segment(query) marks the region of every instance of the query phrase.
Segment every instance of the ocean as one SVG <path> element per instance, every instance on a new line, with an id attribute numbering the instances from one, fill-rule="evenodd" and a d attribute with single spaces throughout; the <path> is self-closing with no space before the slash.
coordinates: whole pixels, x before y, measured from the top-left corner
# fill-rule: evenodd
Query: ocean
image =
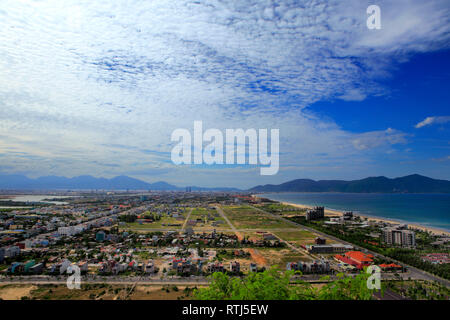
<path id="1" fill-rule="evenodd" d="M 432 227 L 444 230 L 450 232 L 450 194 L 390 194 L 368 193 L 266 193 L 259 196 L 274 200 L 306 205 L 311 206 L 324 206 L 329 209 L 353 211 L 354 213 L 358 213 L 369 216 L 395 220 L 406 223 L 418 224 L 427 227 Z"/>

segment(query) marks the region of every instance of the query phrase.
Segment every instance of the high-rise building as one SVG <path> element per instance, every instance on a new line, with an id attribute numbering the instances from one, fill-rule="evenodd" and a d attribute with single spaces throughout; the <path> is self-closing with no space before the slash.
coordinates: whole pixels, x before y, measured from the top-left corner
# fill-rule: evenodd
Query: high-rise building
<path id="1" fill-rule="evenodd" d="M 415 242 L 415 234 L 413 231 L 409 230 L 402 230 L 402 245 L 405 246 L 411 247 L 415 247 L 416 243 Z"/>
<path id="2" fill-rule="evenodd" d="M 315 208 L 306 212 L 306 220 L 316 220 L 323 219 L 324 217 L 324 207 L 315 207 Z"/>
<path id="3" fill-rule="evenodd" d="M 382 230 L 382 241 L 390 245 L 395 245 L 405 247 L 413 247 L 416 245 L 415 240 L 415 235 L 414 231 L 410 230 L 406 230 L 402 228 L 400 229 L 397 227 L 392 227 L 390 228 L 386 228 Z"/>

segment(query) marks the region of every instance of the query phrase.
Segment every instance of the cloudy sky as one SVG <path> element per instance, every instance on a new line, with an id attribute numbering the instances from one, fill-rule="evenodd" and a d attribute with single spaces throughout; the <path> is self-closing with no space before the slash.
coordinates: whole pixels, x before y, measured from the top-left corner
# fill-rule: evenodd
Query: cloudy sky
<path id="1" fill-rule="evenodd" d="M 378 175 L 393 177 L 416 173 L 450 180 L 450 6 L 448 1 L 341 1 L 238 1 L 119 0 L 115 1 L 1 0 L 0 8 L 0 172 L 24 174 L 30 177 L 57 175 L 70 177 L 87 174 L 106 177 L 127 175 L 150 182 L 163 180 L 178 185 L 224 186 L 247 187 L 263 183 L 278 183 L 297 178 L 330 179 L 352 179 Z M 169 157 L 174 144 L 169 137 L 177 127 L 192 130 L 194 120 L 202 120 L 204 129 L 249 128 L 278 128 L 280 132 L 280 172 L 273 176 L 261 176 L 258 166 L 174 165 Z M 381 30 L 368 30 L 366 7 L 376 3 L 381 9 Z"/>

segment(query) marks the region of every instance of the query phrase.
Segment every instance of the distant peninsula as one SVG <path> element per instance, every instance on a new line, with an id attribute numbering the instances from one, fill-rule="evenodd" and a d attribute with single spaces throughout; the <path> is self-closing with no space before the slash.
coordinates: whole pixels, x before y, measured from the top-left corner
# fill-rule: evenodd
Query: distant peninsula
<path id="1" fill-rule="evenodd" d="M 343 180 L 321 180 L 317 181 L 309 179 L 299 179 L 293 180 L 277 185 L 269 184 L 256 186 L 250 189 L 251 192 L 332 192 L 355 193 L 450 193 L 450 181 L 446 180 L 438 180 L 416 174 L 391 179 L 383 176 L 377 177 L 369 177 L 364 179 L 347 181 Z"/>

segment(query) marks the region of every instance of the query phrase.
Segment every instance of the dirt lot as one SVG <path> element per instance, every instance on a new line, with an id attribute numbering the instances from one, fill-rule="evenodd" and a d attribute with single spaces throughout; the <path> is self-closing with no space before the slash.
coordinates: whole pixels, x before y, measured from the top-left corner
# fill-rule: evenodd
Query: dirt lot
<path id="1" fill-rule="evenodd" d="M 193 287 L 188 287 L 187 291 L 185 286 L 156 286 L 140 285 L 135 288 L 134 292 L 129 296 L 129 300 L 173 300 L 182 299 L 184 300 L 191 299 L 192 295 L 190 291 Z"/>
<path id="2" fill-rule="evenodd" d="M 309 261 L 312 259 L 307 256 L 303 254 L 294 251 L 288 248 L 262 248 L 257 250 L 266 261 L 269 266 L 277 265 L 284 270 L 287 262 L 300 261 L 298 260 L 305 261 Z"/>
<path id="3" fill-rule="evenodd" d="M 0 287 L 0 298 L 4 300 L 19 300 L 23 297 L 25 296 L 29 296 L 31 291 L 37 289 L 37 287 L 33 285 L 26 285 L 20 286 L 6 285 Z"/>
<path id="4" fill-rule="evenodd" d="M 189 221 L 200 219 L 202 220 L 197 222 L 193 227 L 194 231 L 199 232 L 205 231 L 210 232 L 215 229 L 219 232 L 222 231 L 231 230 L 226 222 L 216 211 L 212 209 L 201 208 L 197 208 L 192 211 Z M 213 220 L 208 220 L 207 218 L 208 216 L 213 218 Z"/>
<path id="5" fill-rule="evenodd" d="M 135 286 L 129 285 L 124 285 L 93 284 L 89 285 L 82 285 L 80 290 L 71 290 L 63 285 L 8 285 L 0 287 L 0 298 L 6 300 L 19 300 L 23 297 L 27 297 L 27 299 L 40 300 L 134 300 L 166 300 L 191 299 L 193 287 L 180 286 L 168 285 L 164 286 L 158 285 L 139 285 Z"/>

